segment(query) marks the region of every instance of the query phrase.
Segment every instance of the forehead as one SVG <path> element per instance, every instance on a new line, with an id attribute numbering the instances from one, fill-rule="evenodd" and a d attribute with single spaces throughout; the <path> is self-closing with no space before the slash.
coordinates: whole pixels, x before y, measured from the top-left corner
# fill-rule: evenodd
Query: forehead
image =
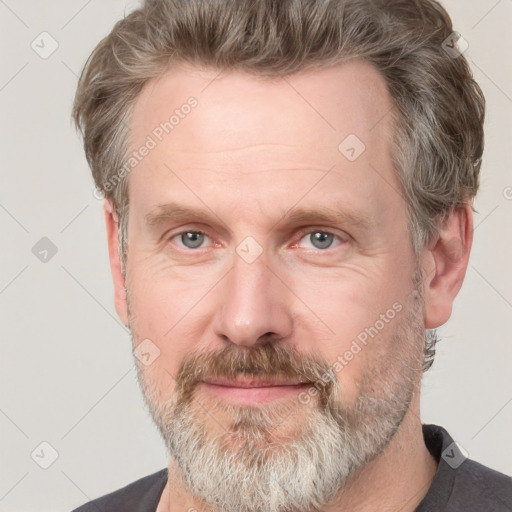
<path id="1" fill-rule="evenodd" d="M 131 122 L 132 142 L 139 143 L 161 123 L 166 121 L 192 97 L 198 101 L 186 123 L 180 121 L 173 129 L 168 144 L 177 150 L 194 151 L 200 149 L 205 152 L 225 150 L 242 147 L 242 143 L 305 145 L 306 149 L 320 145 L 331 146 L 348 133 L 354 133 L 372 144 L 378 140 L 381 134 L 389 129 L 389 118 L 381 119 L 392 107 L 384 79 L 371 65 L 363 61 L 356 60 L 326 68 L 305 72 L 286 77 L 263 77 L 241 72 L 195 67 L 185 64 L 176 67 L 159 79 L 148 82 L 138 97 L 133 110 Z M 184 138 L 179 135 L 186 131 L 183 126 L 194 123 L 194 127 L 201 126 L 203 130 L 189 130 Z"/>
<path id="2" fill-rule="evenodd" d="M 319 177 L 304 181 L 305 172 L 327 173 L 331 169 L 342 181 L 346 196 L 360 195 L 366 202 L 370 201 L 377 185 L 382 186 L 382 178 L 398 188 L 390 154 L 392 132 L 391 117 L 392 102 L 383 77 L 368 63 L 356 60 L 327 68 L 300 73 L 289 77 L 272 78 L 256 76 L 246 73 L 182 65 L 171 70 L 161 77 L 146 84 L 135 103 L 130 123 L 130 144 L 133 152 L 152 139 L 151 148 L 129 174 L 130 202 L 137 194 L 147 206 L 146 210 L 168 200 L 178 175 L 188 176 L 196 191 L 215 188 L 218 194 L 249 193 L 252 198 L 265 197 L 277 182 L 275 189 L 302 188 Z M 354 152 L 363 154 L 354 161 Z"/>

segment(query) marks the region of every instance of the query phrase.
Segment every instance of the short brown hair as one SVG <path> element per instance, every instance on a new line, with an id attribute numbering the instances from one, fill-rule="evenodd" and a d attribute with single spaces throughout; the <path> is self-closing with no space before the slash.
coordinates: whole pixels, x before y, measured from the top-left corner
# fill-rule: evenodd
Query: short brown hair
<path id="1" fill-rule="evenodd" d="M 111 33 L 100 42 L 91 55 L 80 77 L 72 117 L 83 134 L 85 151 L 96 185 L 113 204 L 119 216 L 121 268 L 125 267 L 128 212 L 127 180 L 125 176 L 113 189 L 106 186 L 124 165 L 128 149 L 128 125 L 131 109 L 142 87 L 150 80 L 172 70 L 173 64 L 181 62 L 210 66 L 222 70 L 238 70 L 263 76 L 287 76 L 304 70 L 324 67 L 356 58 L 369 62 L 384 77 L 393 102 L 394 138 L 393 159 L 408 210 L 408 223 L 414 251 L 418 255 L 448 210 L 472 200 L 478 189 L 483 144 L 484 98 L 463 55 L 447 51 L 456 39 L 449 15 L 436 0 L 146 0 L 143 6 L 116 23 Z"/>
<path id="2" fill-rule="evenodd" d="M 114 205 L 126 229 L 128 201 L 126 179 L 119 179 L 119 185 L 108 191 L 105 186 L 116 170 L 123 167 L 128 148 L 127 129 L 131 109 L 144 83 L 172 69 L 173 63 L 181 61 L 224 69 L 245 71 L 263 76 L 285 76 L 310 68 L 327 66 L 358 57 L 372 64 L 384 76 L 395 107 L 395 147 L 393 152 L 396 169 L 408 207 L 410 229 L 416 253 L 422 248 L 434 230 L 440 217 L 450 208 L 472 199 L 477 192 L 483 144 L 484 97 L 463 55 L 456 57 L 446 51 L 446 40 L 454 36 L 450 17 L 440 4 L 433 0 L 255 0 L 247 3 L 234 0 L 147 0 L 144 5 L 118 22 L 110 33 L 95 48 L 81 74 L 73 108 L 73 119 L 83 134 L 85 151 L 96 185 Z M 124 232 L 121 255 L 126 256 Z"/>

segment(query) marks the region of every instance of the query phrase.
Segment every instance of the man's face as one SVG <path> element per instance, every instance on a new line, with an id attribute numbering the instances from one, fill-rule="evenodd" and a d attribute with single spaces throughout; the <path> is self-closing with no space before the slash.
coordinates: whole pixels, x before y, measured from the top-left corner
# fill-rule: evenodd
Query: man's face
<path id="1" fill-rule="evenodd" d="M 354 62 L 319 71 L 273 80 L 242 74 L 183 67 L 147 84 L 137 100 L 131 121 L 131 151 L 149 142 L 150 150 L 129 175 L 128 254 L 126 280 L 130 307 L 127 313 L 135 348 L 144 341 L 158 357 L 137 362 L 144 395 L 189 488 L 199 496 L 228 510 L 281 510 L 277 504 L 317 504 L 331 497 L 354 471 L 378 454 L 388 443 L 404 417 L 421 374 L 423 334 L 421 289 L 414 286 L 415 260 L 406 223 L 406 208 L 392 164 L 390 100 L 382 77 L 366 63 Z M 158 130 L 178 110 L 172 129 Z M 181 108 L 191 96 L 198 100 L 194 108 Z"/>

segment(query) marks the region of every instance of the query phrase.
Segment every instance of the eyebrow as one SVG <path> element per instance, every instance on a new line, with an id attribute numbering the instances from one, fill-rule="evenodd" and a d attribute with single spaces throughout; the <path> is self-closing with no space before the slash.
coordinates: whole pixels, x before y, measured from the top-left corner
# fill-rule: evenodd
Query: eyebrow
<path id="1" fill-rule="evenodd" d="M 358 211 L 339 203 L 334 210 L 323 206 L 312 208 L 293 207 L 279 216 L 280 220 L 274 224 L 274 229 L 277 225 L 281 225 L 280 230 L 296 225 L 322 223 L 338 225 L 349 225 L 361 230 L 371 231 L 376 225 L 376 221 L 369 213 Z M 145 224 L 151 227 L 156 227 L 173 222 L 211 222 L 226 225 L 214 212 L 208 209 L 192 208 L 176 203 L 159 204 L 155 210 L 145 215 Z"/>
<path id="2" fill-rule="evenodd" d="M 292 225 L 321 223 L 339 225 L 350 225 L 356 228 L 369 231 L 375 227 L 375 221 L 368 213 L 354 210 L 342 204 L 338 204 L 335 209 L 320 206 L 313 209 L 293 208 L 287 212 L 277 224 Z"/>
<path id="3" fill-rule="evenodd" d="M 212 219 L 216 217 L 220 222 L 224 224 L 212 211 L 205 209 L 196 209 L 184 206 L 178 203 L 166 203 L 168 204 L 158 205 L 155 210 L 145 215 L 145 221 L 148 226 L 157 226 L 171 222 L 201 222 Z"/>

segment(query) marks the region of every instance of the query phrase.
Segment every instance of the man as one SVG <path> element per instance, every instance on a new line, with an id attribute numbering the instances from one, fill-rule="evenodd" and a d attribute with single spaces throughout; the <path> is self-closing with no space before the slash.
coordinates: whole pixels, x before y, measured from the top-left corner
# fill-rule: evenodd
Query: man
<path id="1" fill-rule="evenodd" d="M 334 0 L 187 1 L 151 0 L 119 22 L 94 51 L 80 79 L 73 116 L 83 133 L 86 153 L 99 191 L 105 195 L 104 207 L 117 314 L 130 329 L 140 384 L 147 404 L 170 452 L 168 467 L 76 510 L 81 511 L 187 512 L 198 511 L 241 512 L 512 510 L 512 479 L 464 457 L 445 429 L 421 423 L 420 415 L 421 375 L 433 362 L 436 329 L 450 318 L 452 305 L 464 279 L 472 241 L 472 202 L 476 193 L 483 143 L 484 100 L 463 56 L 456 49 L 450 18 L 439 4 L 431 0 L 406 1 Z"/>

